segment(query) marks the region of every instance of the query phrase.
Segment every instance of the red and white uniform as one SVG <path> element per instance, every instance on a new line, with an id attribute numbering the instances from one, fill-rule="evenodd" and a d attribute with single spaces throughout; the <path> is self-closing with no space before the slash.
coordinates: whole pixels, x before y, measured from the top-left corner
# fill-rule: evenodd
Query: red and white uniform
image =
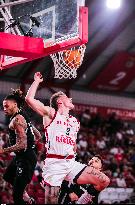
<path id="1" fill-rule="evenodd" d="M 54 118 L 50 124 L 45 129 L 46 143 L 47 153 L 48 157 L 46 158 L 44 167 L 43 168 L 43 173 L 42 175 L 46 184 L 50 184 L 52 186 L 60 186 L 63 180 L 66 178 L 71 181 L 73 180 L 73 179 L 86 165 L 76 162 L 74 157 L 70 159 L 66 158 L 70 155 L 74 155 L 74 147 L 76 142 L 77 134 L 78 131 L 80 127 L 80 123 L 79 122 L 75 117 L 71 116 L 70 115 L 68 119 L 63 115 L 62 115 L 58 112 L 56 112 Z M 55 156 L 55 158 L 48 158 L 50 154 Z M 60 159 L 59 157 L 57 159 L 57 156 L 62 156 L 64 158 Z"/>
<path id="2" fill-rule="evenodd" d="M 58 111 L 55 115 L 55 116 L 50 125 L 45 128 L 46 143 L 47 153 L 50 154 L 55 154 L 64 156 L 69 155 L 73 155 L 74 153 L 73 148 L 74 148 L 77 136 L 77 133 L 80 127 L 80 124 L 75 117 L 71 116 L 70 115 L 68 119 L 63 115 L 59 114 L 59 112 Z"/>

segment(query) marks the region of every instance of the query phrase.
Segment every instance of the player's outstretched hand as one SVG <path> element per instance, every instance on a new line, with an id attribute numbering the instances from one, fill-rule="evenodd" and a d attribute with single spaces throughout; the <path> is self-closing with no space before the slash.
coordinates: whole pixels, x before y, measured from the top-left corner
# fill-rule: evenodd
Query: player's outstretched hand
<path id="1" fill-rule="evenodd" d="M 36 72 L 34 76 L 34 80 L 39 82 L 39 83 L 43 82 L 43 78 L 41 73 L 40 72 Z"/>

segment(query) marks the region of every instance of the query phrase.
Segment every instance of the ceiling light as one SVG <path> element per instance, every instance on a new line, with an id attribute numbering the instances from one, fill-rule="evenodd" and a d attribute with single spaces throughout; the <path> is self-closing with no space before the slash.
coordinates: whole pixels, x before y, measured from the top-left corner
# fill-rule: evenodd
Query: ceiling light
<path id="1" fill-rule="evenodd" d="M 121 0 L 107 0 L 106 3 L 107 7 L 111 9 L 118 9 L 121 5 Z"/>

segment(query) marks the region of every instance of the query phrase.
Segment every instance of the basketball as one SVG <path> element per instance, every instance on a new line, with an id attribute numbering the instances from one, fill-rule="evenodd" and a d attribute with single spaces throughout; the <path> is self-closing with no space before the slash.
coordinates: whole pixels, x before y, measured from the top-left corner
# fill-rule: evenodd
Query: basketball
<path id="1" fill-rule="evenodd" d="M 81 54 L 79 50 L 67 50 L 66 52 L 65 50 L 64 59 L 64 60 L 68 67 L 69 66 L 71 68 L 78 68 L 81 64 Z"/>

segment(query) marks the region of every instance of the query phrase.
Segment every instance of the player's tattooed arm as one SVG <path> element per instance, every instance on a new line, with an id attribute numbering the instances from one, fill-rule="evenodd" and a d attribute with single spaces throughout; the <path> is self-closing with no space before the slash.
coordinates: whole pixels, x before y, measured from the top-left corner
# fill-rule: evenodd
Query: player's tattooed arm
<path id="1" fill-rule="evenodd" d="M 12 152 L 17 151 L 19 151 L 27 148 L 27 136 L 25 131 L 27 127 L 27 124 L 23 116 L 21 115 L 17 115 L 13 120 L 13 129 L 15 130 L 16 136 L 16 144 L 10 147 L 6 148 L 3 149 L 4 153 Z"/>
<path id="2" fill-rule="evenodd" d="M 102 183 L 106 182 L 106 178 L 107 176 L 102 172 L 101 172 L 94 168 L 93 167 L 90 171 L 86 171 L 88 172 L 86 173 L 94 176 Z"/>

